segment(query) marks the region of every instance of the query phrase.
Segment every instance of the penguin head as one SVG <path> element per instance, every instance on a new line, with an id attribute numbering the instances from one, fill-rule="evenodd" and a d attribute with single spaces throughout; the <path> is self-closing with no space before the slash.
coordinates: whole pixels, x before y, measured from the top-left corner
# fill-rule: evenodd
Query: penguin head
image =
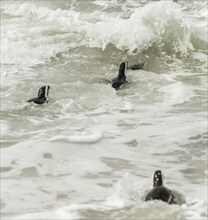
<path id="1" fill-rule="evenodd" d="M 43 98 L 47 99 L 45 100 L 48 101 L 49 92 L 50 88 L 49 84 L 48 86 L 43 86 L 39 89 L 38 94 L 38 98 L 42 99 Z"/>
<path id="2" fill-rule="evenodd" d="M 163 179 L 162 172 L 160 170 L 156 170 L 153 176 L 153 187 L 156 187 L 164 185 L 163 184 Z"/>
<path id="3" fill-rule="evenodd" d="M 124 76 L 125 76 L 127 70 L 128 64 L 128 62 L 123 62 L 120 64 L 119 71 L 119 79 L 120 79 Z"/>

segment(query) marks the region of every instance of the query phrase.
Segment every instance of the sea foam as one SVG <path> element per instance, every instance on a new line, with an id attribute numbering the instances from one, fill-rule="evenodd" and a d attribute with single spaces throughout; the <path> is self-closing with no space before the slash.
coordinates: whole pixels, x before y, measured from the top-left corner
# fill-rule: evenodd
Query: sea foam
<path id="1" fill-rule="evenodd" d="M 38 6 L 33 3 L 25 3 L 21 4 L 17 3 L 7 4 L 2 4 L 2 9 L 4 13 L 13 16 L 16 24 L 11 24 L 9 28 L 4 28 L 4 22 L 2 28 L 3 37 L 2 40 L 2 63 L 16 64 L 27 63 L 27 65 L 34 65 L 43 63 L 50 60 L 52 57 L 56 57 L 59 53 L 66 54 L 69 48 L 75 48 L 81 45 L 89 47 L 97 47 L 103 50 L 108 46 L 112 45 L 121 50 L 126 50 L 130 52 L 139 53 L 151 47 L 159 48 L 168 53 L 173 53 L 177 52 L 185 54 L 192 48 L 190 41 L 190 34 L 188 26 L 183 21 L 183 13 L 181 7 L 177 4 L 170 1 L 161 1 L 148 4 L 143 7 L 135 8 L 131 10 L 129 16 L 125 18 L 112 14 L 107 14 L 102 11 L 98 11 L 101 15 L 99 21 L 97 18 L 97 13 L 88 15 L 82 16 L 82 13 L 71 9 L 64 10 L 60 9 L 54 10 L 47 7 Z M 191 32 L 196 32 L 193 27 Z M 29 30 L 25 26 L 30 26 Z"/>

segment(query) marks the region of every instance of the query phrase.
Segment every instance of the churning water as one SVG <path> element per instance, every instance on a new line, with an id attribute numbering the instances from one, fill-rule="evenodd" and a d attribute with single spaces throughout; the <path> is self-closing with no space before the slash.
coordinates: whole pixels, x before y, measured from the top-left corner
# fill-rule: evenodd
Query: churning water
<path id="1" fill-rule="evenodd" d="M 207 9 L 208 5 L 206 0 L 179 0 L 175 3 L 171 0 L 162 1 L 150 0 L 63 0 L 55 1 L 41 0 L 15 1 L 3 0 L 1 4 L 1 215 L 2 219 L 149 219 L 207 219 L 207 75 Z M 171 205 L 161 202 L 144 202 L 145 195 L 152 186 L 152 174 L 157 169 L 161 169 L 165 176 L 165 185 L 174 191 L 179 205 Z M 103 83 L 102 78 L 111 79 L 117 75 L 119 65 L 123 58 L 131 64 L 145 62 L 144 70 L 128 70 L 127 75 L 128 84 L 116 91 L 109 85 Z M 51 85 L 50 102 L 41 106 L 29 105 L 26 100 L 35 97 L 38 90 L 42 85 Z"/>

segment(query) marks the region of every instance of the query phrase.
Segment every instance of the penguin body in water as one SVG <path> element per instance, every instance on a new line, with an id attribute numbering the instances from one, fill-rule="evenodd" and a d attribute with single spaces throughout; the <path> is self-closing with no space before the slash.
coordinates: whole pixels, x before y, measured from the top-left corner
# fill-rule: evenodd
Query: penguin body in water
<path id="1" fill-rule="evenodd" d="M 162 172 L 160 170 L 156 170 L 153 177 L 153 188 L 147 195 L 145 199 L 145 201 L 154 200 L 160 200 L 168 203 L 169 204 L 176 204 L 175 196 L 172 194 L 171 190 L 170 190 L 163 185 L 163 179 Z"/>
<path id="2" fill-rule="evenodd" d="M 27 101 L 27 102 L 31 102 L 37 104 L 41 104 L 48 103 L 49 98 L 48 100 L 49 93 L 50 87 L 49 85 L 47 86 L 43 86 L 39 89 L 38 94 L 36 98 L 33 98 Z"/>

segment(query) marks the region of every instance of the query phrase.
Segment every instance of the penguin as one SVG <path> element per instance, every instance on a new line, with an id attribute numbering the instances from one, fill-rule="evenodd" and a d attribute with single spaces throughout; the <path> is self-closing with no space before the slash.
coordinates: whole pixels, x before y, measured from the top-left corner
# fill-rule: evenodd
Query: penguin
<path id="1" fill-rule="evenodd" d="M 119 73 L 117 77 L 110 80 L 111 83 L 113 88 L 115 88 L 117 91 L 120 87 L 120 86 L 126 83 L 127 83 L 126 76 L 126 74 L 125 76 L 127 70 L 128 64 L 128 62 L 122 62 L 120 65 L 119 69 Z"/>
<path id="2" fill-rule="evenodd" d="M 175 198 L 175 197 L 169 189 L 164 186 L 163 185 L 163 179 L 162 172 L 160 170 L 156 170 L 153 176 L 153 188 L 146 196 L 145 201 L 154 200 L 160 200 L 165 202 L 169 204 L 177 204 Z"/>
<path id="3" fill-rule="evenodd" d="M 29 100 L 26 101 L 28 102 L 32 102 L 36 104 L 41 104 L 48 103 L 48 98 L 50 87 L 48 84 L 47 86 L 43 86 L 39 89 L 38 94 L 36 98 L 33 98 Z"/>
<path id="4" fill-rule="evenodd" d="M 135 70 L 139 70 L 142 69 L 142 71 L 144 67 L 144 63 L 137 63 L 139 64 L 134 64 L 132 65 L 127 67 L 127 69 Z"/>

